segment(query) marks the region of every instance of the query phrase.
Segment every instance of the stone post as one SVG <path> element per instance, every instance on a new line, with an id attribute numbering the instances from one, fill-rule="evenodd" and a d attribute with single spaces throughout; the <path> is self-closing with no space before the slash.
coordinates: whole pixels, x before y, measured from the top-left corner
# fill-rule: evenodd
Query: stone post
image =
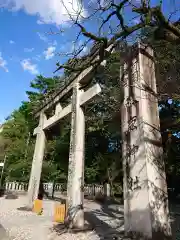
<path id="1" fill-rule="evenodd" d="M 53 182 L 49 182 L 48 185 L 48 191 L 47 189 L 48 195 L 49 197 L 53 198 L 54 184 Z"/>
<path id="2" fill-rule="evenodd" d="M 127 235 L 132 235 L 139 239 L 171 239 L 171 231 L 168 204 L 168 199 L 166 181 L 165 170 L 163 160 L 163 152 L 162 148 L 159 118 L 157 94 L 154 62 L 152 49 L 141 44 L 137 44 L 130 49 L 129 53 L 127 53 L 121 68 L 121 84 L 124 91 L 124 97 L 121 114 L 122 122 L 123 150 L 124 187 L 124 205 L 125 227 L 125 231 Z"/>
<path id="3" fill-rule="evenodd" d="M 85 120 L 83 110 L 80 105 L 80 100 L 82 92 L 79 88 L 78 82 L 73 88 L 72 105 L 72 111 L 71 130 L 70 145 L 69 162 L 68 177 L 67 196 L 67 200 L 68 214 L 74 217 L 72 223 L 71 223 L 73 227 L 82 228 L 84 227 L 84 219 L 83 202 L 84 194 L 83 190 L 84 182 L 84 146 L 85 124 Z"/>
<path id="4" fill-rule="evenodd" d="M 12 191 L 15 191 L 16 189 L 16 182 L 13 182 L 12 185 Z"/>
<path id="5" fill-rule="evenodd" d="M 28 206 L 30 209 L 33 205 L 33 202 L 38 196 L 40 181 L 42 168 L 42 164 L 44 155 L 45 145 L 46 137 L 44 132 L 41 128 L 42 127 L 44 122 L 46 119 L 46 117 L 44 113 L 42 113 L 40 114 L 40 118 L 39 125 L 40 129 L 36 137 L 36 141 L 33 159 L 30 177 L 28 188 Z"/>
<path id="6" fill-rule="evenodd" d="M 109 183 L 105 183 L 104 186 L 104 195 L 107 200 L 110 199 L 111 195 L 111 187 Z"/>

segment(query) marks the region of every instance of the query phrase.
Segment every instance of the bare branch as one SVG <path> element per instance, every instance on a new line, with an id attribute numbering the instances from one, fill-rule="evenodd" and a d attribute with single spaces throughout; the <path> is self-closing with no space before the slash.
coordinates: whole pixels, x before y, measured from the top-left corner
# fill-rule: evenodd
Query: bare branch
<path id="1" fill-rule="evenodd" d="M 73 70 L 69 64 L 62 64 L 58 63 L 57 66 L 58 66 L 57 71 L 63 68 L 69 70 L 77 71 L 81 71 L 90 66 L 96 66 L 102 62 L 106 56 L 105 49 L 111 45 L 115 47 L 118 41 L 122 41 L 136 33 L 136 36 L 140 36 L 140 30 L 148 26 L 153 27 L 153 29 L 164 31 L 164 36 L 166 40 L 171 41 L 178 43 L 180 42 L 180 29 L 174 24 L 170 22 L 170 18 L 166 20 L 166 18 L 162 11 L 162 0 L 160 0 L 157 6 L 151 6 L 151 0 L 142 0 L 137 4 L 138 6 L 133 5 L 132 0 L 121 0 L 120 3 L 115 3 L 115 1 L 110 1 L 106 6 L 102 5 L 102 1 L 98 0 L 95 5 L 94 12 L 87 17 L 82 19 L 87 21 L 97 17 L 101 20 L 101 22 L 96 32 L 88 31 L 87 26 L 85 27 L 84 21 L 82 24 L 80 13 L 77 13 L 75 19 L 69 12 L 69 17 L 75 26 L 79 27 L 80 31 L 79 30 L 77 40 L 81 35 L 87 39 L 78 50 L 74 52 L 74 58 L 76 58 L 83 50 L 87 43 L 91 42 L 98 46 L 95 51 L 95 53 L 90 53 L 86 58 L 88 59 L 82 61 L 81 66 L 73 66 Z M 127 22 L 127 17 L 123 11 L 130 7 L 133 15 L 131 21 Z M 108 24 L 108 34 L 101 34 L 102 28 Z M 110 20 L 116 18 L 117 24 L 113 26 L 110 25 Z M 134 21 L 132 20 L 138 17 L 138 21 Z M 65 4 L 64 6 L 68 12 Z M 97 55 L 99 56 L 97 60 Z"/>

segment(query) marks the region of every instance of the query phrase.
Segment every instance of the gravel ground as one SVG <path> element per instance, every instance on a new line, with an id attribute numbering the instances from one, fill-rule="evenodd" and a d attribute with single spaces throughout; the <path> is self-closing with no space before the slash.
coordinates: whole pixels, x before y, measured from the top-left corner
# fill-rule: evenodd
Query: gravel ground
<path id="1" fill-rule="evenodd" d="M 91 230 L 76 233 L 72 233 L 64 232 L 63 229 L 53 222 L 53 213 L 55 201 L 49 200 L 43 200 L 43 209 L 44 207 L 43 215 L 39 216 L 34 213 L 30 212 L 22 211 L 18 210 L 19 207 L 25 206 L 26 199 L 23 195 L 17 199 L 10 199 L 0 198 L 0 240 L 61 240 L 59 239 L 68 240 L 89 240 L 122 239 L 123 224 L 123 206 L 115 204 L 103 205 L 103 207 L 99 204 L 89 200 L 85 200 L 84 204 L 85 208 L 85 215 L 86 223 L 89 222 L 91 227 Z M 171 204 L 170 209 L 171 215 L 174 220 L 173 226 L 173 230 L 174 240 L 180 240 L 180 204 Z"/>
<path id="2" fill-rule="evenodd" d="M 122 229 L 122 224 L 119 223 L 123 220 L 118 221 L 117 217 L 122 217 L 122 214 L 109 216 L 109 212 L 102 211 L 101 206 L 98 204 L 91 201 L 85 201 L 86 219 L 95 225 L 96 225 L 96 231 L 92 230 L 92 229 L 85 232 L 71 233 L 63 233 L 63 230 L 56 231 L 53 227 L 55 223 L 53 223 L 53 210 L 55 202 L 56 201 L 46 200 L 43 201 L 43 206 L 44 210 L 43 215 L 39 216 L 34 213 L 30 212 L 22 211 L 18 210 L 19 207 L 25 206 L 25 202 L 26 198 L 22 196 L 17 199 L 10 199 L 0 198 L 0 239 L 3 240 L 56 240 L 61 239 L 66 240 L 81 240 L 85 239 L 90 240 L 94 240 L 107 239 L 111 235 L 110 239 L 114 239 L 112 237 L 118 233 L 116 232 Z M 57 225 L 55 229 L 59 229 Z"/>

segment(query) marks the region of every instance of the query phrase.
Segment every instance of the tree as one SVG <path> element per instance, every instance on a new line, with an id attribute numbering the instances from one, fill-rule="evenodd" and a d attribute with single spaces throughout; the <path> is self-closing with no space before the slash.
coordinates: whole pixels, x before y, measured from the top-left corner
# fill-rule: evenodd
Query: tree
<path id="1" fill-rule="evenodd" d="M 62 2 L 72 23 L 72 27 L 77 30 L 77 37 L 74 39 L 76 47 L 71 55 L 76 59 L 83 52 L 85 47 L 93 47 L 83 62 L 75 60 L 76 64 L 74 68 L 74 60 L 72 63 L 72 67 L 69 63 L 65 64 L 57 63 L 57 71 L 63 68 L 67 70 L 80 71 L 91 65 L 98 66 L 106 57 L 106 53 L 105 49 L 109 48 L 108 51 L 112 52 L 121 42 L 125 40 L 131 43 L 141 38 L 141 31 L 147 27 L 151 27 L 155 40 L 165 40 L 174 44 L 180 44 L 180 31 L 177 25 L 178 10 L 176 7 L 176 0 L 170 5 L 175 7 L 166 13 L 164 9 L 168 10 L 168 2 L 164 0 L 158 0 L 155 2 L 144 0 L 137 1 L 129 0 L 124 0 L 118 1 L 114 0 L 100 1 L 91 1 L 88 5 L 84 2 L 76 14 L 72 14 L 68 12 L 65 2 L 62 0 Z M 86 14 L 84 13 L 84 9 L 87 9 Z M 92 25 L 97 27 L 92 29 Z M 80 41 L 84 43 L 79 44 Z"/>
<path id="2" fill-rule="evenodd" d="M 32 110 L 33 108 L 43 96 L 44 94 L 53 89 L 59 85 L 64 84 L 57 77 L 53 78 L 45 78 L 42 76 L 37 76 L 31 83 L 31 87 L 33 91 L 27 93 L 29 98 L 29 102 L 22 102 L 21 106 L 16 110 L 15 110 L 4 124 L 3 129 L 1 136 L 0 146 L 2 150 L 1 153 L 1 157 L 2 159 L 6 153 L 7 156 L 6 173 L 6 179 L 9 181 L 23 181 L 28 182 L 30 173 L 34 149 L 35 139 L 33 135 L 33 130 L 38 124 L 37 120 L 33 118 Z M 56 142 L 53 140 L 48 142 L 47 149 L 45 155 L 45 159 L 43 167 L 43 173 L 42 177 L 46 180 L 52 180 L 54 175 L 54 169 L 56 169 L 56 165 L 52 162 L 53 157 L 48 158 L 55 147 Z M 53 171 L 49 171 L 50 168 Z"/>
<path id="3" fill-rule="evenodd" d="M 107 181 L 113 183 L 121 173 L 121 148 L 120 143 L 121 139 L 120 126 L 120 121 L 119 104 L 121 96 L 121 92 L 119 86 L 119 71 L 120 53 L 114 53 L 108 58 L 107 63 L 105 69 L 103 66 L 97 71 L 91 84 L 98 82 L 101 86 L 103 90 L 101 94 L 89 104 L 85 110 L 87 128 L 86 139 L 86 166 L 85 171 L 88 175 L 85 179 L 92 181 L 92 177 L 96 182 L 100 182 Z M 112 171 L 113 173 L 113 179 L 112 176 Z M 117 170 L 115 174 L 115 169 Z"/>
<path id="4" fill-rule="evenodd" d="M 18 179 L 22 181 L 26 181 L 27 179 L 28 174 L 30 166 L 30 164 L 28 164 L 28 160 L 30 160 L 31 155 L 29 155 L 29 150 L 27 153 L 27 148 L 31 146 L 34 142 L 30 142 L 29 146 L 27 146 L 27 142 L 28 136 L 29 131 L 27 122 L 22 113 L 18 111 L 14 111 L 11 116 L 10 118 L 4 125 L 2 133 L 1 144 L 3 144 L 7 142 L 6 146 L 4 149 L 4 153 L 7 157 L 6 165 L 6 169 L 8 169 L 8 172 L 6 172 L 8 181 L 9 180 L 16 180 Z"/>
<path id="5" fill-rule="evenodd" d="M 180 48 L 180 44 L 174 44 L 165 40 L 166 39 L 160 40 L 156 40 L 155 36 L 154 35 L 153 29 L 149 27 L 147 27 L 141 32 L 142 36 L 144 42 L 152 47 L 154 51 L 156 75 L 157 83 L 159 98 L 160 102 L 161 100 L 163 101 L 169 98 L 174 99 L 179 99 L 180 91 L 180 83 L 179 79 L 180 75 L 180 64 L 179 66 L 180 58 L 179 52 Z M 175 26 L 179 29 L 180 29 L 180 25 Z"/>

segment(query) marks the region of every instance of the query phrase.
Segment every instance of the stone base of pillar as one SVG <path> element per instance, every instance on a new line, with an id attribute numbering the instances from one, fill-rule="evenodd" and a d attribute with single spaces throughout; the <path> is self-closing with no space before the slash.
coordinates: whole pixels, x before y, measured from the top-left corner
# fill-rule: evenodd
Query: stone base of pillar
<path id="1" fill-rule="evenodd" d="M 23 206 L 18 208 L 18 210 L 23 211 L 31 211 L 32 213 L 33 209 L 33 202 L 29 203 L 31 202 L 27 203 L 26 201 L 23 205 L 22 203 Z M 26 195 L 27 199 L 28 197 L 28 192 Z"/>
<path id="2" fill-rule="evenodd" d="M 72 222 L 73 228 L 82 229 L 84 229 L 84 223 L 85 225 L 84 218 L 84 212 L 81 208 L 81 210 L 78 210 Z"/>
<path id="3" fill-rule="evenodd" d="M 83 230 L 85 225 L 84 216 L 84 209 L 80 206 L 76 206 L 78 207 L 72 207 L 68 209 L 67 214 L 65 220 L 65 224 L 68 229 L 76 229 Z"/>

